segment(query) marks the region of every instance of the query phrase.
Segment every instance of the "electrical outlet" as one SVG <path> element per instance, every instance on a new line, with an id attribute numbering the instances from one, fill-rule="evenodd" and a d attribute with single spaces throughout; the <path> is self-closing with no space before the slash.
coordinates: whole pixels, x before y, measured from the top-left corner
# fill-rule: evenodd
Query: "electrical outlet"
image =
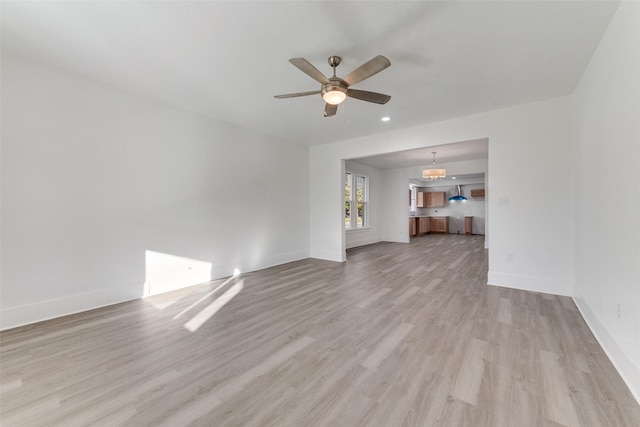
<path id="1" fill-rule="evenodd" d="M 500 197 L 499 200 L 499 206 L 508 206 L 510 201 L 508 196 L 504 197 Z"/>

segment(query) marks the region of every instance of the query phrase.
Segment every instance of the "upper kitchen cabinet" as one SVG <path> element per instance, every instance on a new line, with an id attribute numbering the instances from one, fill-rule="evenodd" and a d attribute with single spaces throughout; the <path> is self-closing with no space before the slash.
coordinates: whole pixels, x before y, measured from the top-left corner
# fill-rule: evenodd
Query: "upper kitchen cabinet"
<path id="1" fill-rule="evenodd" d="M 416 203 L 417 207 L 445 207 L 447 198 L 446 197 L 446 192 L 417 192 L 417 198 Z"/>
<path id="2" fill-rule="evenodd" d="M 419 207 L 427 207 L 427 196 L 425 196 L 429 193 L 421 192 L 417 192 L 416 197 L 416 206 Z"/>
<path id="3" fill-rule="evenodd" d="M 445 207 L 446 205 L 447 198 L 446 196 L 446 192 L 434 192 L 430 193 L 426 193 L 428 194 L 427 203 L 427 207 Z"/>

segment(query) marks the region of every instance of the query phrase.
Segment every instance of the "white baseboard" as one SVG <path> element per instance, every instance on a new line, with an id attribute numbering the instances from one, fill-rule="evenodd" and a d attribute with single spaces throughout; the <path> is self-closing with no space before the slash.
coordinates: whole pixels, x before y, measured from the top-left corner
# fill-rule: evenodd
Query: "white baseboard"
<path id="1" fill-rule="evenodd" d="M 144 289 L 144 284 L 140 284 L 131 287 L 131 291 L 123 293 L 122 289 L 115 290 L 111 289 L 103 289 L 92 292 L 79 294 L 12 307 L 4 308 L 0 310 L 0 330 L 5 330 L 51 319 L 94 309 L 136 299 L 141 297 Z"/>
<path id="2" fill-rule="evenodd" d="M 410 243 L 410 238 L 408 235 L 400 237 L 387 235 L 389 236 L 383 236 L 381 240 L 381 241 L 395 243 Z"/>
<path id="3" fill-rule="evenodd" d="M 242 273 L 255 271 L 303 259 L 309 258 L 309 250 L 301 250 L 286 253 L 278 254 L 270 256 L 242 261 L 238 263 L 229 263 L 222 265 L 213 266 L 211 273 L 211 278 L 212 280 L 231 276 L 235 274 L 237 268 Z"/>
<path id="4" fill-rule="evenodd" d="M 90 292 L 62 297 L 28 304 L 0 309 L 0 331 L 94 309 L 144 297 L 145 289 L 148 284 L 141 283 L 137 285 L 132 285 L 129 289 L 117 288 L 102 289 Z M 308 250 L 302 250 L 266 257 L 259 259 L 245 261 L 235 264 L 228 264 L 214 267 L 211 271 L 211 280 L 234 275 L 236 267 L 242 272 L 248 272 L 262 269 L 302 259 L 309 258 Z M 192 286 L 203 282 L 199 279 L 194 282 L 186 280 L 179 287 Z"/>
<path id="5" fill-rule="evenodd" d="M 488 276 L 488 284 L 496 286 L 511 288 L 535 292 L 545 293 L 564 296 L 571 296 L 571 292 L 573 287 L 573 283 L 556 280 L 527 276 L 522 276 L 504 273 L 498 273 L 489 271 Z"/>
<path id="6" fill-rule="evenodd" d="M 635 399 L 640 403 L 640 366 L 631 359 L 619 345 L 602 322 L 601 322 L 578 290 L 574 288 L 574 296 L 572 297 L 581 314 L 591 331 L 622 378 L 630 390 Z"/>
<path id="7" fill-rule="evenodd" d="M 357 231 L 350 231 L 347 236 L 346 248 L 348 249 L 361 246 L 377 243 L 381 241 L 380 236 L 376 234 L 366 233 L 360 233 Z"/>
<path id="8" fill-rule="evenodd" d="M 346 261 L 346 252 L 322 251 L 315 250 L 311 252 L 310 257 L 317 259 L 338 262 L 342 262 Z"/>

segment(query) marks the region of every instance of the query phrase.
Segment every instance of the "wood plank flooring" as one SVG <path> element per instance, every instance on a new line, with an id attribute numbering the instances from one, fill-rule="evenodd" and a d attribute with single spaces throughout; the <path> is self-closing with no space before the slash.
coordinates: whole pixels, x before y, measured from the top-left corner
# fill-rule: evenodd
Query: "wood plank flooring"
<path id="1" fill-rule="evenodd" d="M 383 243 L 348 250 L 348 262 L 343 264 L 308 259 L 186 289 L 2 332 L 0 336 L 0 418 L 2 426 L 331 426 L 640 426 L 640 409 L 569 298 L 486 286 L 487 258 L 482 236 L 426 235 L 406 244 Z"/>

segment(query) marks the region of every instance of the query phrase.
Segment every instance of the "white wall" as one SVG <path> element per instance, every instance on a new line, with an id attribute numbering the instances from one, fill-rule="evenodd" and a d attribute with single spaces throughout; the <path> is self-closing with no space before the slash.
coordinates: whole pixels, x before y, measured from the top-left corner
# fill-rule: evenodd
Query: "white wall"
<path id="1" fill-rule="evenodd" d="M 569 165 L 572 160 L 570 97 L 562 97 L 540 102 L 337 143 L 311 147 L 310 151 L 311 183 L 311 257 L 341 261 L 345 259 L 341 225 L 341 160 L 410 149 L 485 138 L 489 138 L 488 203 L 488 228 L 491 234 L 489 257 L 489 283 L 516 288 L 566 295 L 571 294 L 573 271 L 573 249 L 572 204 L 573 174 Z M 383 190 L 389 197 L 384 197 L 383 218 L 393 218 L 383 229 L 382 240 L 405 241 L 408 237 L 406 176 L 397 170 L 385 170 L 383 174 Z M 394 182 L 404 182 L 402 192 L 393 191 Z M 503 206 L 497 202 L 508 199 L 509 205 Z"/>
<path id="2" fill-rule="evenodd" d="M 6 328 L 143 296 L 145 282 L 150 275 L 144 268 L 162 263 L 162 278 L 173 276 L 202 281 L 203 273 L 215 278 L 232 274 L 236 267 L 244 272 L 309 256 L 308 148 L 278 141 L 229 124 L 197 116 L 7 54 L 2 53 L 2 217 L 1 328 Z"/>
<path id="3" fill-rule="evenodd" d="M 640 117 L 640 2 L 623 2 L 614 17 L 583 75 L 575 94 L 577 157 L 576 240 L 575 287 L 574 298 L 587 322 L 639 401 L 640 395 Z M 602 168 L 607 173 L 593 173 Z"/>
<path id="4" fill-rule="evenodd" d="M 375 243 L 381 241 L 381 223 L 380 208 L 382 201 L 382 185 L 381 172 L 379 169 L 353 161 L 346 160 L 345 163 L 345 170 L 365 176 L 369 179 L 368 199 L 367 203 L 368 207 L 368 225 L 365 229 L 346 230 L 345 235 L 345 247 L 350 248 Z"/>

